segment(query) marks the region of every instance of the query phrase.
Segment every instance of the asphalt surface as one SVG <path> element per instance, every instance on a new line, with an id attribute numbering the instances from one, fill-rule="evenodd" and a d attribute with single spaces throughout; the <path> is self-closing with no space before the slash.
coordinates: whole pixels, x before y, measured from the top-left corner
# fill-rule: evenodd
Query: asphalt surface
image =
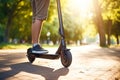
<path id="1" fill-rule="evenodd" d="M 13 50 L 0 50 L 0 80 L 120 80 L 120 49 L 118 48 L 101 48 L 95 45 L 88 45 L 84 46 L 69 47 L 71 50 L 72 56 L 73 58 L 72 63 L 69 68 L 64 68 L 62 64 L 60 59 L 54 60 L 50 60 L 46 59 L 36 58 L 34 62 L 32 64 L 30 63 L 29 62 L 26 56 L 26 51 L 25 49 Z M 47 48 L 51 54 L 54 54 L 56 52 L 57 48 Z"/>

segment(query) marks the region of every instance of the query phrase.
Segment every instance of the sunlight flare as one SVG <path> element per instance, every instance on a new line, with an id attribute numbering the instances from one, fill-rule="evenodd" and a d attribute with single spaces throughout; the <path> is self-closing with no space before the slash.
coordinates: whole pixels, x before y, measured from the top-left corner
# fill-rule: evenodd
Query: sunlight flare
<path id="1" fill-rule="evenodd" d="M 67 2 L 68 7 L 71 12 L 75 12 L 73 13 L 76 14 L 83 16 L 81 17 L 91 17 L 92 15 L 92 13 L 90 12 L 92 5 L 92 0 L 68 0 L 68 4 Z"/>

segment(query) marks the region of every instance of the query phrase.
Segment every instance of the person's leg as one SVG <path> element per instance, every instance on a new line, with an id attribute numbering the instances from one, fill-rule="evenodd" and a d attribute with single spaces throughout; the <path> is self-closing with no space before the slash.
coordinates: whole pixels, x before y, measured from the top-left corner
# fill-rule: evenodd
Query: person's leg
<path id="1" fill-rule="evenodd" d="M 32 45 L 33 43 L 32 53 L 40 53 L 40 54 L 44 53 L 48 53 L 48 51 L 43 49 L 39 44 L 39 38 L 41 33 L 42 27 L 42 23 L 45 18 L 46 20 L 48 7 L 49 3 L 49 0 L 32 0 L 33 15 L 32 31 Z"/>
<path id="2" fill-rule="evenodd" d="M 39 39 L 41 32 L 42 26 L 42 22 L 44 21 L 40 20 L 35 20 L 34 24 L 33 22 L 32 25 L 32 44 L 36 44 L 39 43 Z"/>
<path id="3" fill-rule="evenodd" d="M 33 43 L 32 53 L 40 53 L 38 54 L 48 53 L 48 51 L 42 48 L 39 43 L 39 39 L 42 27 L 42 20 L 35 20 L 35 21 L 32 25 L 32 45 Z"/>

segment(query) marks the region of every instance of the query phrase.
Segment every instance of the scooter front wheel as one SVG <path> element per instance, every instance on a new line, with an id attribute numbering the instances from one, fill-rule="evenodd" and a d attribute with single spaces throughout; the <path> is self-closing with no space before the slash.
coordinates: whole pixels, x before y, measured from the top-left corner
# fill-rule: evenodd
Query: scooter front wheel
<path id="1" fill-rule="evenodd" d="M 30 47 L 27 51 L 27 57 L 30 63 L 33 63 L 35 59 L 35 56 L 31 53 L 31 49 Z"/>
<path id="2" fill-rule="evenodd" d="M 71 65 L 72 61 L 72 55 L 70 51 L 69 50 L 68 48 L 67 50 L 63 51 L 65 52 L 61 51 L 61 62 L 64 67 L 69 67 Z"/>

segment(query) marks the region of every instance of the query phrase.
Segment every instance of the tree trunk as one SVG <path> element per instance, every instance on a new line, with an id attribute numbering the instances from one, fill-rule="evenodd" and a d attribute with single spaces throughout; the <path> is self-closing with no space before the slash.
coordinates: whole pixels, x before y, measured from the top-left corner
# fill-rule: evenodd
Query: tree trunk
<path id="1" fill-rule="evenodd" d="M 120 36 L 116 35 L 117 45 L 119 45 L 119 37 Z"/>
<path id="2" fill-rule="evenodd" d="M 6 28 L 5 31 L 4 42 L 6 42 L 6 44 L 9 40 L 9 33 L 12 20 L 12 18 L 13 17 L 9 16 L 7 22 Z"/>
<path id="3" fill-rule="evenodd" d="M 108 35 L 107 40 L 107 45 L 110 46 L 111 44 L 110 35 L 108 33 L 107 37 Z"/>
<path id="4" fill-rule="evenodd" d="M 100 39 L 100 46 L 106 46 L 106 40 L 104 26 L 103 19 L 102 18 L 100 5 L 98 4 L 98 0 L 94 0 L 93 3 L 94 1 L 94 7 L 95 11 L 94 11 L 96 16 L 94 21 L 95 21 L 96 26 L 98 27 L 98 31 Z"/>
<path id="5" fill-rule="evenodd" d="M 112 24 L 112 20 L 109 19 L 108 22 L 108 45 L 112 44 L 111 43 L 110 36 L 111 36 L 111 32 Z"/>
<path id="6" fill-rule="evenodd" d="M 8 42 L 9 40 L 9 34 L 11 25 L 13 18 L 15 15 L 15 9 L 16 11 L 18 4 L 23 0 L 18 0 L 17 2 L 13 4 L 8 14 L 8 19 L 6 25 L 5 34 L 4 38 L 4 42 Z"/>

